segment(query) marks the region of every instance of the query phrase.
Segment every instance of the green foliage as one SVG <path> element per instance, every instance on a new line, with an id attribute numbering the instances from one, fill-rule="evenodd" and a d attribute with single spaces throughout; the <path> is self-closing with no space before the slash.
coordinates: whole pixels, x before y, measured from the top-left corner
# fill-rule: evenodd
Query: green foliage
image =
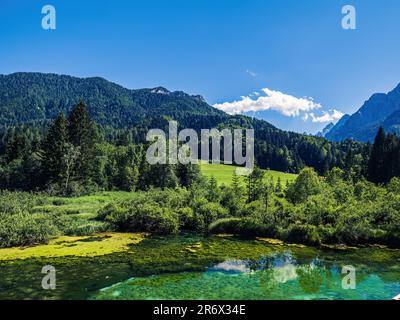
<path id="1" fill-rule="evenodd" d="M 303 169 L 293 184 L 287 189 L 286 193 L 288 198 L 294 203 L 301 203 L 305 201 L 309 196 L 315 195 L 321 192 L 322 187 L 320 179 L 314 170 L 310 168 Z"/>
<path id="2" fill-rule="evenodd" d="M 300 243 L 308 245 L 318 245 L 321 243 L 321 239 L 316 226 L 312 225 L 302 225 L 294 224 L 289 227 L 286 233 L 285 240 L 290 241 L 288 242 Z"/>
<path id="3" fill-rule="evenodd" d="M 215 234 L 232 234 L 248 236 L 264 236 L 271 237 L 275 236 L 275 232 L 273 229 L 257 220 L 249 217 L 245 218 L 226 218 L 217 220 L 209 226 L 209 232 Z"/>
<path id="4" fill-rule="evenodd" d="M 399 161 L 400 155 L 400 139 L 396 135 L 392 134 L 385 135 L 384 128 L 380 127 L 375 139 L 372 149 L 371 154 L 368 165 L 368 176 L 369 180 L 375 183 L 388 183 L 392 178 L 396 176 L 400 176 L 400 165 Z"/>
<path id="5" fill-rule="evenodd" d="M 10 215 L 0 214 L 1 223 L 0 224 L 0 247 L 23 246 L 45 243 L 53 236 L 57 235 L 59 231 L 52 221 L 43 214 L 32 214 L 24 212 Z"/>
<path id="6" fill-rule="evenodd" d="M 21 246 L 43 243 L 47 242 L 51 237 L 56 235 L 60 232 L 56 224 L 56 217 L 38 213 L 32 213 L 31 210 L 34 205 L 40 203 L 41 200 L 39 196 L 35 196 L 23 193 L 0 192 L 0 247 Z"/>

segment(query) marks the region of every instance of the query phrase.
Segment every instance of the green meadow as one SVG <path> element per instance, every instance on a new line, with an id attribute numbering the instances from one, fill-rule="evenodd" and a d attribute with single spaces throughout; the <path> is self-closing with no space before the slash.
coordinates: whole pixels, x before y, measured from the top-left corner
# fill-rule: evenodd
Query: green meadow
<path id="1" fill-rule="evenodd" d="M 234 171 L 237 170 L 237 174 L 240 176 L 243 183 L 245 178 L 246 173 L 246 169 L 230 165 L 216 164 L 210 164 L 203 162 L 200 165 L 202 174 L 208 178 L 215 177 L 219 184 L 223 184 L 227 185 L 231 184 Z M 285 185 L 287 181 L 292 183 L 296 178 L 298 174 L 293 174 L 287 173 L 271 170 L 264 170 L 265 174 L 265 180 L 267 181 L 272 178 L 276 184 L 280 177 L 282 185 Z"/>

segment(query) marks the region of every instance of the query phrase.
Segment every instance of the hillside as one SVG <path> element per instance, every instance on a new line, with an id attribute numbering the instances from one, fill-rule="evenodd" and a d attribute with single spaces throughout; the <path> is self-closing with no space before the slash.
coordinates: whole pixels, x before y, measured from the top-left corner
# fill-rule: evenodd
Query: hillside
<path id="1" fill-rule="evenodd" d="M 196 130 L 212 128 L 255 128 L 255 151 L 257 162 L 260 167 L 286 172 L 297 172 L 305 166 L 312 166 L 320 173 L 333 166 L 340 166 L 348 145 L 332 144 L 323 138 L 315 137 L 279 130 L 266 121 L 239 115 L 232 116 L 212 107 L 200 95 L 190 95 L 180 91 L 171 92 L 161 87 L 150 89 L 131 90 L 98 77 L 84 79 L 65 75 L 34 73 L 15 73 L 10 75 L 0 75 L 0 137 L 3 144 L 0 149 L 4 149 L 8 139 L 16 133 L 12 127 L 19 127 L 25 123 L 35 128 L 45 127 L 61 112 L 68 114 L 77 103 L 82 100 L 88 105 L 90 116 L 100 127 L 124 132 L 134 137 L 133 142 L 138 143 L 144 142 L 146 133 L 151 128 L 166 128 L 170 119 L 178 121 L 180 128 L 192 128 Z M 32 137 L 32 129 L 27 129 L 24 135 Z"/>
<path id="2" fill-rule="evenodd" d="M 0 125 L 14 125 L 29 122 L 41 122 L 53 119 L 61 112 L 68 113 L 82 99 L 89 107 L 91 117 L 100 125 L 106 125 L 116 128 L 130 127 L 146 122 L 150 119 L 161 115 L 185 119 L 191 116 L 201 117 L 206 115 L 212 123 L 226 120 L 227 115 L 208 105 L 201 96 L 191 96 L 182 92 L 171 92 L 161 87 L 150 89 L 130 90 L 101 78 L 79 78 L 63 75 L 32 73 L 15 73 L 8 76 L 0 75 Z"/>
<path id="3" fill-rule="evenodd" d="M 387 94 L 379 93 L 372 95 L 356 113 L 349 117 L 345 117 L 340 121 L 324 136 L 333 141 L 341 141 L 347 139 L 351 139 L 363 142 L 372 142 L 374 139 L 379 127 L 383 126 L 386 132 L 391 132 L 400 133 L 399 125 L 400 126 L 399 116 L 400 108 L 400 83 L 396 88 Z"/>

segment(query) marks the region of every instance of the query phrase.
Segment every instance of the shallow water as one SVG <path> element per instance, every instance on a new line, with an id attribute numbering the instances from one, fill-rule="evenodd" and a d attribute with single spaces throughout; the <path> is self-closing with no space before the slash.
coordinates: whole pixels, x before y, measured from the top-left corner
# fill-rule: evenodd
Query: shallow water
<path id="1" fill-rule="evenodd" d="M 343 250 L 321 250 L 306 247 L 270 245 L 264 241 L 214 237 L 204 238 L 193 235 L 186 235 L 175 237 L 150 238 L 123 254 L 114 254 L 98 258 L 69 258 L 48 260 L 44 259 L 0 264 L 0 299 L 210 299 L 390 299 L 400 293 L 400 250 L 366 248 Z M 52 292 L 41 289 L 41 267 L 50 264 L 57 269 L 57 289 Z M 349 265 L 356 268 L 356 290 L 346 290 L 342 288 L 342 267 Z"/>

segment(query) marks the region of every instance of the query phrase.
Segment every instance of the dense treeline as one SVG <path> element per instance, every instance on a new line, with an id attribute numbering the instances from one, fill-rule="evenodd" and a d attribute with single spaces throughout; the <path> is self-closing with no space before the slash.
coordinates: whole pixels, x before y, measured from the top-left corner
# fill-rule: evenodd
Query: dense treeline
<path id="1" fill-rule="evenodd" d="M 90 106 L 88 111 L 91 119 L 97 124 L 98 138 L 97 142 L 105 141 L 111 144 L 133 144 L 137 145 L 145 143 L 146 132 L 153 128 L 167 129 L 169 120 L 177 120 L 180 129 L 189 128 L 196 130 L 216 128 L 254 128 L 256 137 L 255 146 L 255 154 L 259 167 L 288 172 L 297 173 L 305 167 L 313 167 L 320 174 L 324 174 L 330 169 L 336 166 L 343 168 L 347 152 L 350 145 L 357 162 L 363 155 L 363 145 L 354 142 L 332 143 L 322 138 L 279 130 L 267 122 L 240 115 L 232 116 L 210 106 L 199 96 L 192 96 L 182 92 L 171 92 L 163 88 L 130 90 L 100 78 L 83 79 L 52 74 L 28 73 L 18 73 L 6 76 L 0 76 L 0 149 L 4 149 L 5 145 L 14 137 L 14 133 L 22 130 L 19 126 L 23 126 L 26 140 L 30 143 L 32 132 L 45 131 L 60 113 L 68 115 L 81 98 Z"/>
<path id="2" fill-rule="evenodd" d="M 178 186 L 186 187 L 199 179 L 199 168 L 194 165 L 159 165 L 149 166 L 145 159 L 146 145 L 142 144 L 138 145 L 132 144 L 128 135 L 118 132 L 111 143 L 106 141 L 98 127 L 91 120 L 86 105 L 81 101 L 67 118 L 61 113 L 47 131 L 42 136 L 38 129 L 25 126 L 7 133 L 3 140 L 2 156 L 0 162 L 0 189 L 33 191 L 38 190 L 44 190 L 51 194 L 76 195 L 93 192 L 97 190 L 146 190 L 150 188 L 174 188 Z"/>
<path id="3" fill-rule="evenodd" d="M 0 132 L 0 189 L 19 190 L 47 190 L 52 192 L 73 195 L 100 190 L 145 190 L 151 187 L 158 187 L 162 188 L 180 186 L 186 186 L 192 179 L 182 175 L 182 166 L 163 165 L 159 166 L 148 166 L 145 161 L 145 153 L 148 145 L 145 141 L 146 127 L 127 129 L 104 128 L 92 121 L 86 103 L 80 102 L 67 117 L 61 112 L 47 130 L 33 124 L 28 124 L 17 127 L 8 127 Z M 318 174 L 323 175 L 335 167 L 343 169 L 348 179 L 356 182 L 364 177 L 375 183 L 388 183 L 392 177 L 400 176 L 400 147 L 399 138 L 393 134 L 385 135 L 383 129 L 379 130 L 374 145 L 362 144 L 349 140 L 340 144 L 331 143 L 324 139 L 283 132 L 272 127 L 265 127 L 264 122 L 246 117 L 238 117 L 227 122 L 228 128 L 240 128 L 253 127 L 255 131 L 255 152 L 257 165 L 262 168 L 268 168 L 286 172 L 299 172 L 307 166 L 314 168 Z M 167 131 L 169 118 L 165 118 L 157 125 Z M 189 170 L 198 170 L 194 165 Z"/>
<path id="4" fill-rule="evenodd" d="M 372 182 L 377 183 L 382 183 L 386 184 L 390 181 L 392 177 L 400 176 L 400 139 L 394 134 L 389 133 L 388 135 L 385 134 L 384 129 L 380 127 L 372 148 L 371 154 L 368 166 L 368 177 Z"/>

